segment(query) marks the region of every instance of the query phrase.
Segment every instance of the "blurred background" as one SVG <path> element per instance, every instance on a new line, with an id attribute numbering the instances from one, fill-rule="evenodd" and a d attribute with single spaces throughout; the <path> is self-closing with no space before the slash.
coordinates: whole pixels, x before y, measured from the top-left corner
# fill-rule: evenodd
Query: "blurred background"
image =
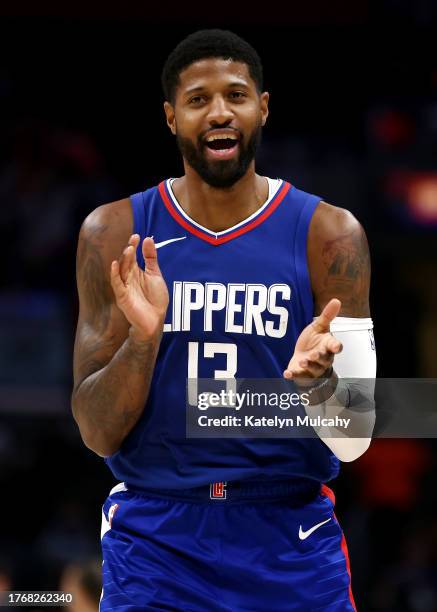
<path id="1" fill-rule="evenodd" d="M 83 446 L 70 411 L 72 349 L 76 322 L 75 253 L 80 223 L 94 207 L 150 187 L 168 176 L 181 176 L 182 165 L 163 116 L 160 71 L 169 52 L 186 34 L 206 26 L 232 29 L 252 43 L 263 59 L 266 89 L 271 93 L 270 115 L 258 157 L 258 173 L 280 177 L 335 204 L 350 209 L 364 225 L 370 244 L 373 270 L 371 307 L 375 328 L 379 377 L 437 377 L 437 52 L 437 3 L 431 0 L 330 1 L 289 2 L 285 8 L 274 0 L 259 9 L 235 4 L 156 5 L 103 2 L 68 4 L 43 1 L 36 3 L 10 2 L 0 8 L 0 208 L 1 268 L 0 289 L 0 590 L 76 588 L 78 612 L 98 610 L 101 505 L 115 482 L 102 460 Z M 435 441 L 379 439 L 359 461 L 343 465 L 342 473 L 332 486 L 337 496 L 337 514 L 348 539 L 356 603 L 360 611 L 437 612 L 437 521 L 436 508 L 437 445 Z"/>

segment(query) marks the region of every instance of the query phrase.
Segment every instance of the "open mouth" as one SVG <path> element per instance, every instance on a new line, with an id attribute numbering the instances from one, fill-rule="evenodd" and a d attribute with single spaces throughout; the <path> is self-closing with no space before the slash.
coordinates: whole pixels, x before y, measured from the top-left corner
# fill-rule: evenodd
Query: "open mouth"
<path id="1" fill-rule="evenodd" d="M 235 147 L 238 143 L 237 139 L 226 138 L 221 139 L 216 139 L 206 143 L 207 147 L 212 150 L 227 150 Z"/>
<path id="2" fill-rule="evenodd" d="M 206 142 L 206 148 L 208 152 L 208 156 L 212 158 L 226 159 L 230 158 L 234 156 L 238 148 L 239 144 L 239 140 L 234 138 L 228 138 L 225 137 L 221 138 L 217 138 L 213 140 Z"/>

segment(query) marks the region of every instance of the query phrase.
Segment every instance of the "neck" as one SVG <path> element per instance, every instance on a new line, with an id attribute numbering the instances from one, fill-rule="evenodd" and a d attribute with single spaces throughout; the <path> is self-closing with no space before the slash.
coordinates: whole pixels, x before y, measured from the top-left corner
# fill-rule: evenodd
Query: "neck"
<path id="1" fill-rule="evenodd" d="M 244 176 L 230 188 L 220 189 L 212 187 L 203 181 L 200 177 L 192 168 L 185 164 L 185 176 L 174 180 L 172 187 L 176 198 L 183 209 L 193 220 L 212 231 L 217 232 L 225 230 L 244 220 L 264 204 L 268 196 L 268 183 L 266 179 L 256 174 L 253 162 Z"/>

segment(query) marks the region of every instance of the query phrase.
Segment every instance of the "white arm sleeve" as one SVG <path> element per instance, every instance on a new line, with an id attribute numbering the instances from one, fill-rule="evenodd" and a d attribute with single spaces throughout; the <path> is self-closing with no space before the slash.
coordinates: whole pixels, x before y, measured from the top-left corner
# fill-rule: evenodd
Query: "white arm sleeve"
<path id="1" fill-rule="evenodd" d="M 335 356 L 333 367 L 339 378 L 345 378 L 362 379 L 363 383 L 362 388 L 363 395 L 369 396 L 369 403 L 373 401 L 376 372 L 376 353 L 373 332 L 373 323 L 371 318 L 361 318 L 335 317 L 330 326 L 331 332 L 343 345 L 343 351 Z M 362 455 L 370 445 L 371 437 L 354 438 L 340 435 L 337 431 L 328 431 L 328 427 L 316 431 L 322 440 L 341 461 L 352 461 Z M 345 411 L 347 408 L 335 401 L 335 394 L 332 403 L 328 400 L 324 403 L 325 414 L 330 417 Z M 368 423 L 365 430 L 372 431 L 375 420 L 375 415 L 374 411 L 368 411 L 365 417 Z M 361 384 L 357 380 L 357 385 Z"/>
<path id="2" fill-rule="evenodd" d="M 376 355 L 375 344 L 373 334 L 373 323 L 371 318 L 359 318 L 337 317 L 332 322 L 330 326 L 331 333 L 343 344 L 343 351 L 335 356 L 334 361 L 334 368 L 337 374 L 341 378 L 363 378 L 374 379 L 376 375 Z"/>

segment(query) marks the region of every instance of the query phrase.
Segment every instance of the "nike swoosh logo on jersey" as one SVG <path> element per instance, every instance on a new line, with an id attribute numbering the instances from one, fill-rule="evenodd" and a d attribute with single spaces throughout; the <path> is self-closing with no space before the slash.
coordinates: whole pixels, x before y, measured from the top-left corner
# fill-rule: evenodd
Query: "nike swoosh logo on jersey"
<path id="1" fill-rule="evenodd" d="M 299 536 L 300 540 L 304 540 L 307 538 L 315 531 L 320 527 L 325 524 L 331 520 L 331 518 L 329 518 L 317 524 L 305 531 L 302 529 L 302 525 L 300 525 L 299 530 Z"/>
<path id="2" fill-rule="evenodd" d="M 182 236 L 184 237 L 180 237 L 166 240 L 155 244 L 156 249 L 158 249 L 169 244 L 173 242 L 182 240 L 186 238 L 186 236 Z"/>

